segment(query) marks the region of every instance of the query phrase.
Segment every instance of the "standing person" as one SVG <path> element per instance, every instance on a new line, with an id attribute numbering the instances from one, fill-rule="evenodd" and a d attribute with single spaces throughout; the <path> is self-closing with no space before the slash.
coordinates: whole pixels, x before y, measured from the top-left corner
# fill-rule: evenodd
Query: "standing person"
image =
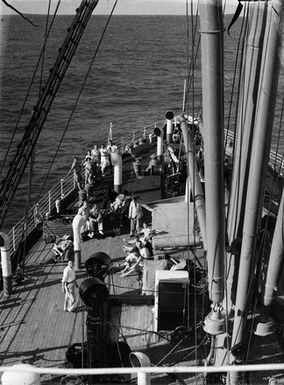
<path id="1" fill-rule="evenodd" d="M 105 176 L 105 172 L 106 168 L 110 165 L 109 156 L 109 154 L 107 148 L 103 145 L 102 144 L 100 150 L 101 164 L 101 170 L 102 176 Z"/>
<path id="2" fill-rule="evenodd" d="M 98 168 L 100 165 L 100 152 L 97 145 L 94 145 L 91 151 L 92 160 L 92 164 L 94 180 L 96 180 L 98 172 Z"/>
<path id="3" fill-rule="evenodd" d="M 92 161 L 91 151 L 89 150 L 88 150 L 86 155 L 84 161 L 85 162 L 88 160 Z"/>
<path id="4" fill-rule="evenodd" d="M 142 165 L 141 161 L 141 157 L 137 158 L 135 157 L 133 158 L 133 162 L 132 164 L 134 173 L 136 178 L 140 178 L 142 175 L 142 168 L 141 170 Z"/>
<path id="5" fill-rule="evenodd" d="M 92 159 L 91 157 L 87 157 L 85 163 L 85 185 L 88 184 L 92 184 L 94 180 L 93 168 L 92 163 Z"/>
<path id="6" fill-rule="evenodd" d="M 63 272 L 62 283 L 62 292 L 65 293 L 64 306 L 64 311 L 68 311 L 71 312 L 75 309 L 77 304 L 76 302 L 75 289 L 75 285 L 78 289 L 78 285 L 76 281 L 76 277 L 75 272 L 73 268 L 73 261 L 69 260 L 68 263 Z"/>
<path id="7" fill-rule="evenodd" d="M 81 166 L 78 161 L 77 157 L 74 157 L 73 162 L 71 166 L 70 170 L 67 175 L 69 175 L 73 170 L 75 182 L 77 185 L 79 190 L 83 189 L 82 188 L 82 181 L 81 170 Z"/>
<path id="8" fill-rule="evenodd" d="M 153 212 L 153 209 L 136 196 L 133 196 L 129 206 L 129 210 L 130 228 L 130 237 L 136 236 L 135 235 L 135 234 L 140 232 L 142 224 L 143 216 L 143 211 L 142 207 L 143 207 L 149 211 Z"/>
<path id="9" fill-rule="evenodd" d="M 91 153 L 92 159 L 94 163 L 99 164 L 100 158 L 100 152 L 97 145 L 94 145 L 91 151 Z"/>
<path id="10" fill-rule="evenodd" d="M 113 152 L 117 152 L 118 150 L 118 148 L 112 140 L 109 140 L 107 147 L 107 149 L 109 153 Z"/>

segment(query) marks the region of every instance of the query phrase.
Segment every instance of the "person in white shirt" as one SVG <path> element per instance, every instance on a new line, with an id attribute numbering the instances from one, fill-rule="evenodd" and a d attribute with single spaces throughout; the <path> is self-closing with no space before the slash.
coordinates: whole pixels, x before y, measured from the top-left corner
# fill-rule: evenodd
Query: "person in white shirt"
<path id="1" fill-rule="evenodd" d="M 116 152 L 118 151 L 118 147 L 114 144 L 112 140 L 109 140 L 107 147 L 107 150 L 110 152 Z"/>
<path id="2" fill-rule="evenodd" d="M 101 145 L 99 152 L 100 152 L 101 166 L 101 170 L 102 176 L 105 176 L 105 172 L 107 167 L 110 165 L 109 154 L 108 150 L 107 149 L 104 145 Z"/>
<path id="3" fill-rule="evenodd" d="M 64 306 L 64 311 L 66 311 L 73 312 L 76 307 L 77 303 L 75 293 L 75 287 L 78 287 L 76 280 L 76 277 L 75 272 L 73 268 L 73 261 L 69 260 L 68 263 L 63 272 L 62 283 L 62 292 L 65 293 Z"/>
<path id="4" fill-rule="evenodd" d="M 153 212 L 153 209 L 145 203 L 141 201 L 142 200 L 135 196 L 133 196 L 129 206 L 129 210 L 130 228 L 130 237 L 136 236 L 135 235 L 135 234 L 140 232 L 142 224 L 143 216 L 143 211 L 142 207 L 143 207 L 149 211 Z"/>

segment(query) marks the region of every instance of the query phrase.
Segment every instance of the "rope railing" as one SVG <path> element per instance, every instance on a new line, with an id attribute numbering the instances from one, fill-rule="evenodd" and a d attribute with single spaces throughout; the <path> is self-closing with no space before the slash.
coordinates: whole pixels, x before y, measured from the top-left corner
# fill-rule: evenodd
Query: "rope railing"
<path id="1" fill-rule="evenodd" d="M 276 152 L 272 150 L 270 152 L 270 163 L 272 167 L 276 170 L 278 174 L 282 175 L 283 174 L 284 164 L 284 155 Z M 229 145 L 231 143 L 229 142 L 234 142 L 235 136 L 235 134 L 231 131 L 227 130 L 226 133 L 226 141 L 225 146 Z"/>

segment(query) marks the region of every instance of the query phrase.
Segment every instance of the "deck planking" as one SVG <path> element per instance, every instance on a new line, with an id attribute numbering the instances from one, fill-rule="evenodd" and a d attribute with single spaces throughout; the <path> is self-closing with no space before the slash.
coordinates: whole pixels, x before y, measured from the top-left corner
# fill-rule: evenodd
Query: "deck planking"
<path id="1" fill-rule="evenodd" d="M 77 313 L 67 313 L 63 311 L 63 305 L 64 295 L 61 291 L 61 281 L 62 273 L 66 263 L 52 263 L 52 245 L 41 240 L 36 243 L 27 256 L 25 263 L 25 282 L 18 286 L 14 284 L 12 293 L 7 299 L 0 293 L 0 339 L 1 343 L 0 354 L 1 366 L 12 365 L 22 362 L 44 367 L 62 367 L 66 364 L 65 354 L 67 349 L 74 343 L 80 343 L 86 340 L 86 311 L 82 305 Z M 109 287 L 110 294 L 117 296 L 112 312 L 113 322 L 121 325 L 121 332 L 126 338 L 132 348 L 142 350 L 146 348 L 153 364 L 157 364 L 160 358 L 172 348 L 165 348 L 165 341 L 153 333 L 152 299 L 139 297 L 140 284 L 136 275 L 125 278 L 115 274 L 107 277 L 106 282 Z M 87 276 L 84 266 L 85 261 L 96 252 L 102 251 L 109 255 L 114 262 L 121 262 L 125 255 L 122 249 L 123 238 L 129 237 L 126 227 L 120 236 L 110 231 L 105 236 L 92 239 L 86 239 L 82 248 L 82 267 L 76 274 L 79 285 Z M 160 189 L 159 178 L 155 176 L 146 176 L 136 179 L 129 173 L 124 179 L 123 188 L 136 193 L 146 202 L 152 202 L 160 199 Z M 261 349 L 257 343 L 258 362 L 271 361 L 271 357 L 276 357 L 281 363 L 283 356 L 277 342 L 269 340 L 264 343 Z M 258 383 L 264 383 L 262 378 L 258 378 Z M 254 362 L 256 356 L 254 352 Z M 97 193 L 102 195 L 101 191 Z"/>
<path id="2" fill-rule="evenodd" d="M 1 343 L 0 354 L 1 366 L 14 365 L 22 362 L 44 367 L 62 367 L 66 364 L 65 354 L 67 349 L 74 343 L 80 343 L 86 339 L 85 323 L 86 315 L 86 309 L 82 306 L 78 312 L 68 313 L 63 311 L 64 295 L 61 290 L 61 277 L 67 262 L 53 262 L 52 244 L 46 244 L 41 238 L 32 248 L 25 259 L 24 282 L 19 285 L 13 284 L 12 293 L 7 299 L 2 291 L 0 295 L 0 308 L 1 312 L 0 329 L 0 339 Z M 85 261 L 95 252 L 102 251 L 108 254 L 114 261 L 118 262 L 124 260 L 125 254 L 122 248 L 123 239 L 128 236 L 128 227 L 119 235 L 108 231 L 105 236 L 92 239 L 86 239 L 82 248 L 82 254 L 81 269 L 76 272 L 77 281 L 79 285 L 88 275 L 84 268 Z M 137 192 L 142 199 L 146 202 L 160 198 L 160 189 L 159 176 L 145 176 L 138 179 L 128 173 L 128 177 L 124 177 L 124 187 L 130 192 Z M 111 294 L 139 293 L 140 286 L 136 275 L 125 278 L 116 276 L 115 283 L 111 275 L 107 280 Z M 140 319 L 145 319 L 144 315 L 140 313 Z M 148 160 L 143 166 L 147 165 Z"/>

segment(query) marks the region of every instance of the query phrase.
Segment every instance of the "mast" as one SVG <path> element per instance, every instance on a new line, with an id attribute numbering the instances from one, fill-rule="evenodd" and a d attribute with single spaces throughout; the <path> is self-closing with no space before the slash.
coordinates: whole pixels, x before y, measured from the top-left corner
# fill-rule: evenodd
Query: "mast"
<path id="1" fill-rule="evenodd" d="M 264 44 L 264 55 L 261 67 L 261 83 L 259 87 L 258 94 L 257 111 L 252 149 L 251 162 L 248 183 L 242 243 L 239 274 L 232 340 L 232 349 L 245 340 L 245 333 L 246 317 L 249 303 L 248 299 L 251 294 L 252 282 L 256 268 L 257 262 L 255 255 L 255 250 L 257 234 L 261 218 L 264 198 L 265 182 L 271 142 L 274 112 L 280 63 L 278 50 L 280 46 L 279 25 L 279 15 L 281 15 L 283 6 L 281 1 L 278 0 L 267 4 L 268 8 L 267 27 L 266 25 Z M 238 376 L 236 376 L 234 383 L 238 383 Z M 235 354 L 236 361 L 241 359 Z"/>
<path id="2" fill-rule="evenodd" d="M 207 243 L 208 278 L 209 284 L 209 297 L 212 302 L 215 309 L 220 306 L 223 299 L 223 290 L 225 235 L 224 183 L 223 170 L 223 153 L 224 133 L 223 110 L 223 31 L 222 0 L 201 0 L 200 5 L 201 44 L 202 80 L 203 114 L 204 146 L 205 174 L 206 233 Z"/>
<path id="3" fill-rule="evenodd" d="M 224 365 L 227 351 L 224 356 L 222 349 L 218 349 L 218 342 L 226 339 L 225 320 L 222 311 L 222 303 L 224 296 L 224 265 L 225 243 L 225 201 L 224 178 L 224 126 L 223 87 L 224 83 L 223 64 L 223 27 L 222 0 L 201 0 L 200 5 L 201 47 L 203 116 L 204 159 L 205 173 L 205 197 L 206 219 L 207 258 L 208 274 L 208 288 L 212 311 L 207 315 L 204 321 L 204 330 L 211 335 L 211 349 L 206 361 L 209 365 L 213 361 L 216 366 Z"/>
<path id="4" fill-rule="evenodd" d="M 237 245 L 240 244 L 243 222 L 248 177 L 252 142 L 254 125 L 256 108 L 256 103 L 255 96 L 258 90 L 262 48 L 264 35 L 266 17 L 265 6 L 264 2 L 249 2 L 248 7 L 249 19 L 247 29 L 247 38 L 245 54 L 243 60 L 242 80 L 240 93 L 236 133 L 232 180 L 230 194 L 230 203 L 229 207 L 227 228 L 229 245 L 234 249 L 232 253 L 228 253 L 228 263 L 227 274 L 226 308 L 229 313 L 235 302 L 235 284 L 234 279 L 236 271 L 235 255 L 239 252 Z"/>

